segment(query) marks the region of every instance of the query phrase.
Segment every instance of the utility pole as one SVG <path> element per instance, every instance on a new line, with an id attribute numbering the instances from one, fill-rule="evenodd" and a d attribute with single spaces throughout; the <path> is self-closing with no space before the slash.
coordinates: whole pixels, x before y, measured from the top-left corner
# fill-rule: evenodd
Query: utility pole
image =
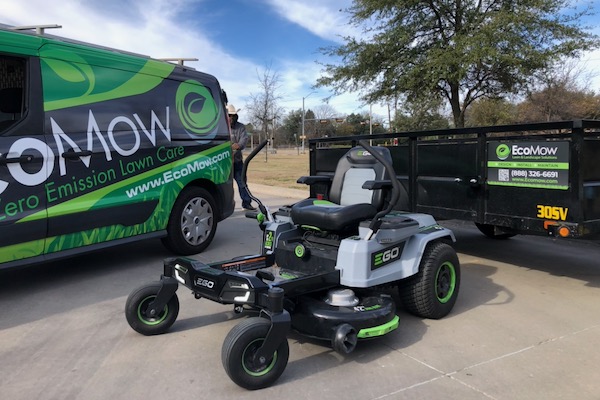
<path id="1" fill-rule="evenodd" d="M 372 106 L 370 103 L 369 120 L 369 135 L 371 135 L 373 134 L 372 115 Z M 370 139 L 370 144 L 372 147 L 372 139 Z"/>
<path id="2" fill-rule="evenodd" d="M 307 95 L 302 98 L 302 134 L 301 138 L 302 142 L 302 154 L 306 153 L 305 152 L 305 99 L 307 98 L 312 94 L 316 92 L 312 91 Z"/>

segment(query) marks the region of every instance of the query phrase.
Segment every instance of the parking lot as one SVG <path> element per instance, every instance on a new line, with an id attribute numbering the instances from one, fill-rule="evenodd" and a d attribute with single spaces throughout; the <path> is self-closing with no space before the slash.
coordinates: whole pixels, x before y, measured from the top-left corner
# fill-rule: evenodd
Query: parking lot
<path id="1" fill-rule="evenodd" d="M 443 224 L 455 231 L 462 274 L 460 294 L 452 314 L 441 320 L 424 320 L 410 315 L 399 306 L 400 328 L 382 338 L 360 343 L 354 353 L 344 357 L 318 342 L 293 334 L 289 335 L 290 357 L 288 367 L 273 387 L 251 393 L 230 382 L 221 364 L 221 346 L 226 333 L 245 316 L 234 314 L 232 307 L 195 299 L 185 288 L 179 288 L 180 315 L 169 333 L 152 337 L 140 336 L 127 325 L 123 310 L 128 293 L 140 284 L 160 278 L 163 258 L 170 255 L 156 239 L 17 271 L 0 271 L 0 396 L 6 400 L 55 399 L 161 399 L 168 398 L 227 399 L 291 398 L 322 399 L 599 399 L 600 387 L 599 375 L 600 355 L 600 242 L 559 240 L 519 236 L 502 242 L 486 238 L 469 223 L 449 221 Z M 239 209 L 219 226 L 213 245 L 197 258 L 209 262 L 257 252 L 260 245 L 260 230 Z M 272 206 L 289 203 L 292 199 L 267 192 L 266 202 Z"/>

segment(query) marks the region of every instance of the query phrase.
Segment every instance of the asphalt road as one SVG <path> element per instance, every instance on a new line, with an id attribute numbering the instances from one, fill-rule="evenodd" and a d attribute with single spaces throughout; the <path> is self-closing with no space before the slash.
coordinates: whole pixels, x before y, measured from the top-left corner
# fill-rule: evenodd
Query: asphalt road
<path id="1" fill-rule="evenodd" d="M 222 368 L 220 352 L 224 337 L 244 316 L 235 315 L 231 307 L 196 299 L 184 288 L 179 288 L 180 316 L 168 334 L 151 337 L 140 336 L 127 325 L 123 310 L 128 293 L 142 283 L 159 279 L 163 258 L 170 255 L 156 239 L 22 270 L 0 272 L 0 398 L 5 400 L 60 399 L 250 399 L 278 398 L 337 399 L 600 399 L 600 308 L 600 244 L 596 242 L 555 240 L 536 237 L 516 237 L 502 242 L 485 238 L 472 225 L 449 220 L 445 225 L 456 231 L 456 247 L 462 267 L 462 287 L 453 313 L 441 320 L 424 320 L 410 315 L 399 306 L 400 328 L 383 338 L 360 343 L 354 353 L 343 357 L 321 344 L 293 334 L 289 336 L 290 356 L 288 367 L 273 387 L 248 393 L 231 382 Z M 261 237 L 254 221 L 245 218 L 239 208 L 232 217 L 221 224 L 211 247 L 197 258 L 207 262 L 258 252 Z M 287 204 L 291 200 L 271 194 L 266 202 L 271 205 Z"/>

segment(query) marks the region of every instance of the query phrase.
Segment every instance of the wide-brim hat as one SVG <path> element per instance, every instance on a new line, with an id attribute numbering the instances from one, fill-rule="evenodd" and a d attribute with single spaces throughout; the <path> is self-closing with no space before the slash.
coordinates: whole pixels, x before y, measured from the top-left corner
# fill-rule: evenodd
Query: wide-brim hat
<path id="1" fill-rule="evenodd" d="M 232 104 L 228 104 L 227 107 L 228 114 L 233 115 L 237 115 L 237 111 L 238 111 Z"/>

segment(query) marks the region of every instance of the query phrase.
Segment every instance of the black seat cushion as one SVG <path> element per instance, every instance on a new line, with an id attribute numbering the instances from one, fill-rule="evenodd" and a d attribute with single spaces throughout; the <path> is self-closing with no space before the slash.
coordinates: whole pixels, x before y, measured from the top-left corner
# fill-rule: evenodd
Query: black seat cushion
<path id="1" fill-rule="evenodd" d="M 365 220 L 372 219 L 382 207 L 384 203 L 384 191 L 380 189 L 371 190 L 362 187 L 366 181 L 378 181 L 386 179 L 387 172 L 384 166 L 370 153 L 361 147 L 353 147 L 338 162 L 328 195 L 328 201 L 313 199 L 307 199 L 293 205 L 291 212 L 291 217 L 295 224 L 338 234 L 353 234 L 358 231 L 359 223 Z M 389 150 L 384 147 L 377 147 L 372 149 L 391 162 L 391 156 Z"/>
<path id="2" fill-rule="evenodd" d="M 305 199 L 293 205 L 291 212 L 291 217 L 294 223 L 303 226 L 308 226 L 331 232 L 340 232 L 356 228 L 360 222 L 372 218 L 376 215 L 377 211 L 376 207 L 370 204 L 364 203 L 342 206 L 328 201 L 312 199 Z"/>

